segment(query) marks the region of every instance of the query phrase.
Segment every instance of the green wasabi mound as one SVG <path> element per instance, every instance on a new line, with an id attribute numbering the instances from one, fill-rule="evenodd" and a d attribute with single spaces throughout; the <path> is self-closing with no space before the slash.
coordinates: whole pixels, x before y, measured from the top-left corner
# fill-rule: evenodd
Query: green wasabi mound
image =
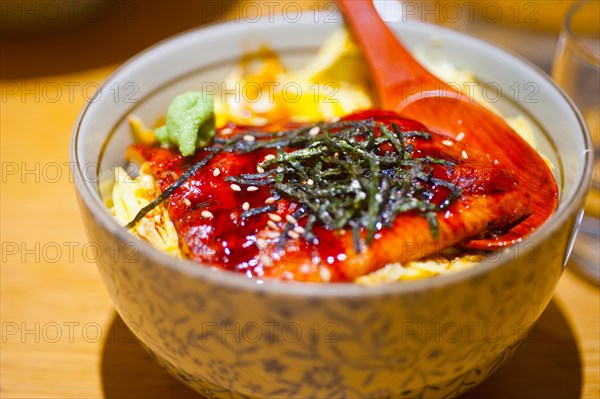
<path id="1" fill-rule="evenodd" d="M 168 108 L 166 120 L 166 125 L 162 126 L 155 131 L 155 135 L 158 141 L 165 145 L 172 145 L 177 146 L 183 156 L 192 155 L 198 148 L 202 148 L 208 144 L 215 133 L 214 102 L 213 96 L 203 92 L 193 92 L 189 91 L 179 95 L 173 99 Z"/>

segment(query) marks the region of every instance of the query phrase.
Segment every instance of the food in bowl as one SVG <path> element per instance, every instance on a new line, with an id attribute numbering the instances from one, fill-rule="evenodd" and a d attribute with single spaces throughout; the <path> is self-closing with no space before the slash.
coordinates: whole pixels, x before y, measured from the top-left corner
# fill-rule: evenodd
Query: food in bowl
<path id="1" fill-rule="evenodd" d="M 118 220 L 139 236 L 167 253 L 258 278 L 319 282 L 352 282 L 373 284 L 438 275 L 474 266 L 485 254 L 485 241 L 495 248 L 504 247 L 503 235 L 536 212 L 530 201 L 531 195 L 517 171 L 499 166 L 493 151 L 469 144 L 469 131 L 452 138 L 393 112 L 373 109 L 366 70 L 347 32 L 339 31 L 324 45 L 318 57 L 303 71 L 287 73 L 273 52 L 262 50 L 257 60 L 247 56 L 226 80 L 252 92 L 245 100 L 223 96 L 220 102 L 207 92 L 186 92 L 176 97 L 155 129 L 148 129 L 134 115 L 130 121 L 138 142 L 127 150 L 127 159 L 140 165 L 140 172 L 134 179 L 119 168 L 110 206 Z M 556 181 L 547 182 L 555 196 L 548 198 L 548 207 L 557 208 Z M 293 102 L 283 88 L 292 83 L 301 89 Z M 524 137 L 528 137 L 529 125 L 517 118 L 512 126 L 523 125 Z M 268 85 L 272 86 L 269 96 L 259 96 Z M 339 69 L 352 72 L 339 76 Z M 544 162 L 536 164 L 549 168 Z"/>

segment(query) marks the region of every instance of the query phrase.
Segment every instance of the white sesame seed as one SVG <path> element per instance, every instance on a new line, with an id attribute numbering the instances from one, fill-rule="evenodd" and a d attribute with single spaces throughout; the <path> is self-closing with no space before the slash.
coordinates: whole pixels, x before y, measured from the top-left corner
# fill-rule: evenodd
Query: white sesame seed
<path id="1" fill-rule="evenodd" d="M 278 215 L 273 213 L 270 213 L 269 216 L 270 219 L 275 222 L 279 222 L 283 219 Z"/>
<path id="2" fill-rule="evenodd" d="M 305 233 L 305 229 L 301 226 L 295 226 L 293 230 L 300 234 L 304 234 Z"/>
<path id="3" fill-rule="evenodd" d="M 243 140 L 249 142 L 253 142 L 255 141 L 255 137 L 251 135 L 244 135 L 243 138 Z"/>
<path id="4" fill-rule="evenodd" d="M 231 184 L 230 186 L 233 191 L 241 191 L 241 187 L 239 185 L 235 184 Z"/>
<path id="5" fill-rule="evenodd" d="M 261 251 L 260 257 L 259 258 L 264 268 L 270 268 L 274 266 L 273 260 L 274 256 L 270 256 L 266 253 L 264 253 L 268 251 Z"/>
<path id="6" fill-rule="evenodd" d="M 340 117 L 335 117 L 330 120 L 332 123 L 335 123 L 339 121 L 340 119 Z"/>
<path id="7" fill-rule="evenodd" d="M 275 159 L 277 157 L 273 154 L 269 154 L 265 156 L 264 161 L 267 161 Z"/>
<path id="8" fill-rule="evenodd" d="M 277 200 L 273 197 L 270 197 L 265 200 L 265 204 L 269 205 L 274 203 Z"/>
<path id="9" fill-rule="evenodd" d="M 452 146 L 453 144 L 453 142 L 449 140 L 443 140 L 442 143 L 443 145 L 448 146 Z"/>
<path id="10" fill-rule="evenodd" d="M 311 179 L 308 179 L 307 184 L 308 185 L 313 185 L 314 183 L 315 182 Z"/>
<path id="11" fill-rule="evenodd" d="M 293 239 L 297 239 L 299 238 L 299 234 L 296 232 L 292 230 L 289 230 L 287 233 L 289 237 Z"/>
<path id="12" fill-rule="evenodd" d="M 319 126 L 315 126 L 311 128 L 308 133 L 309 133 L 310 136 L 315 136 L 320 132 L 320 128 Z"/>
<path id="13" fill-rule="evenodd" d="M 459 132 L 456 137 L 456 141 L 462 141 L 464 139 L 465 135 L 465 133 L 463 132 Z"/>
<path id="14" fill-rule="evenodd" d="M 280 233 L 276 231 L 267 231 L 266 234 L 267 238 L 272 238 L 270 239 L 277 238 L 280 236 Z"/>
<path id="15" fill-rule="evenodd" d="M 468 159 L 468 155 L 466 151 L 464 150 L 463 150 L 461 155 L 463 155 L 461 156 L 465 159 Z"/>
<path id="16" fill-rule="evenodd" d="M 248 186 L 247 189 L 248 192 L 253 192 L 258 190 L 258 187 L 254 186 Z"/>
<path id="17" fill-rule="evenodd" d="M 292 216 L 290 215 L 286 215 L 286 220 L 291 224 L 297 224 L 297 220 Z"/>
<path id="18" fill-rule="evenodd" d="M 311 272 L 311 265 L 304 263 L 298 268 L 298 271 L 303 274 L 307 274 Z"/>
<path id="19" fill-rule="evenodd" d="M 186 206 L 191 206 L 191 203 L 189 199 L 185 198 L 183 201 Z"/>
<path id="20" fill-rule="evenodd" d="M 278 227 L 276 223 L 271 220 L 270 219 L 267 223 L 268 226 L 274 229 L 278 229 Z"/>
<path id="21" fill-rule="evenodd" d="M 331 279 L 331 273 L 329 269 L 325 267 L 321 267 L 319 268 L 319 272 L 321 279 L 325 282 L 329 282 Z"/>
<path id="22" fill-rule="evenodd" d="M 256 169 L 258 173 L 263 173 L 264 171 L 264 169 L 259 165 L 257 165 Z"/>
<path id="23" fill-rule="evenodd" d="M 220 170 L 219 168 L 215 168 L 213 171 L 213 176 L 217 177 L 218 176 L 219 176 L 221 171 Z"/>
<path id="24" fill-rule="evenodd" d="M 225 128 L 224 128 L 219 132 L 222 134 L 227 135 L 232 133 L 234 131 L 231 128 L 227 127 Z"/>
<path id="25" fill-rule="evenodd" d="M 382 196 L 380 195 L 382 194 L 377 193 L 375 196 L 375 200 L 379 203 L 381 203 L 383 200 Z"/>
<path id="26" fill-rule="evenodd" d="M 201 212 L 201 216 L 204 218 L 213 218 L 213 214 L 210 211 L 204 210 Z"/>
<path id="27" fill-rule="evenodd" d="M 339 261 L 343 261 L 347 259 L 347 255 L 343 253 L 341 253 L 337 255 L 338 262 Z"/>
<path id="28" fill-rule="evenodd" d="M 242 205 L 242 209 L 245 210 L 249 210 L 250 208 L 250 204 L 248 202 L 244 202 Z"/>

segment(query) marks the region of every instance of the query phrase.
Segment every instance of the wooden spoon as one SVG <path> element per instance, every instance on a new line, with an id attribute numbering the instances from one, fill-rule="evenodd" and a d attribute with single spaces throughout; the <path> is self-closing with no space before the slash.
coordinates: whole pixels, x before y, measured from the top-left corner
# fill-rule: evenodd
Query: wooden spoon
<path id="1" fill-rule="evenodd" d="M 369 66 L 383 109 L 393 110 L 405 117 L 419 121 L 433 131 L 454 138 L 461 132 L 465 135 L 464 142 L 486 152 L 497 167 L 510 170 L 516 175 L 523 190 L 531 196 L 532 215 L 503 235 L 487 239 L 473 240 L 467 243 L 468 247 L 482 249 L 500 248 L 520 241 L 541 226 L 556 210 L 558 203 L 558 192 L 556 182 L 549 167 L 536 151 L 508 126 L 502 118 L 460 93 L 456 89 L 437 78 L 415 60 L 409 52 L 381 19 L 371 1 L 363 0 L 338 0 L 343 15 Z"/>

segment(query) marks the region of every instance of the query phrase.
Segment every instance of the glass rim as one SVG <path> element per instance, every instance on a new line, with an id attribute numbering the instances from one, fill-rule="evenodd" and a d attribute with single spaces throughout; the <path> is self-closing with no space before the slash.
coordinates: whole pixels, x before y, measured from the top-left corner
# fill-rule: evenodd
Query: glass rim
<path id="1" fill-rule="evenodd" d="M 572 28 L 572 23 L 575 16 L 580 10 L 586 6 L 594 4 L 595 2 L 587 0 L 580 0 L 573 4 L 568 10 L 563 23 L 563 30 L 566 34 L 568 39 L 574 43 L 576 50 L 580 52 L 590 62 L 600 66 L 600 52 L 596 52 L 587 45 L 586 43 L 582 42 L 580 35 L 575 33 Z"/>

